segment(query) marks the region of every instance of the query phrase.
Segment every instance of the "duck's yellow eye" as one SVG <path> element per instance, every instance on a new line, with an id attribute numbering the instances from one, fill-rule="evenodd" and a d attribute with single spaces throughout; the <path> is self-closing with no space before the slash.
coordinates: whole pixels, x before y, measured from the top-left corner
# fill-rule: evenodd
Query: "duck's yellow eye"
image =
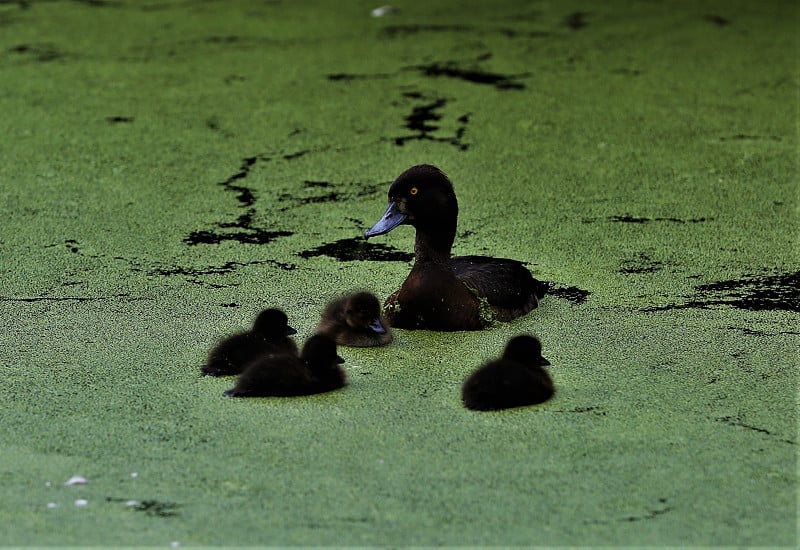
<path id="1" fill-rule="evenodd" d="M 416 195 L 418 192 L 418 188 L 416 187 L 412 187 L 409 192 L 410 192 L 411 195 Z"/>

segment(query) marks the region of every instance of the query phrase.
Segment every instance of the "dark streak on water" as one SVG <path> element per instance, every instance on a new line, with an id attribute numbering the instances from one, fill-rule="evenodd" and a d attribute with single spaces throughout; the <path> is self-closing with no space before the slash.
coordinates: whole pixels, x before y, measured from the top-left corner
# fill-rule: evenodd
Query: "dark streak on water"
<path id="1" fill-rule="evenodd" d="M 106 117 L 106 121 L 112 124 L 123 123 L 130 123 L 134 121 L 134 117 L 125 116 L 121 116 L 112 116 Z"/>
<path id="2" fill-rule="evenodd" d="M 438 122 L 444 117 L 439 111 L 447 105 L 448 101 L 444 98 L 428 99 L 418 92 L 405 92 L 404 97 L 414 100 L 424 100 L 425 103 L 414 105 L 410 114 L 405 117 L 405 127 L 414 134 L 393 138 L 394 143 L 399 146 L 403 146 L 406 142 L 415 140 L 440 142 L 452 144 L 462 151 L 468 150 L 469 145 L 463 139 L 469 119 L 469 112 L 457 118 L 459 125 L 452 137 L 439 137 L 433 134 L 440 129 Z"/>
<path id="3" fill-rule="evenodd" d="M 588 297 L 592 293 L 574 286 L 566 287 L 555 286 L 554 284 L 550 283 L 550 287 L 547 292 L 547 295 L 551 295 L 571 302 L 577 305 L 585 303 Z"/>
<path id="4" fill-rule="evenodd" d="M 511 76 L 485 71 L 478 69 L 470 69 L 459 67 L 456 63 L 450 62 L 444 62 L 442 63 L 433 63 L 425 65 L 420 65 L 413 67 L 427 77 L 444 77 L 457 79 L 476 84 L 492 86 L 499 90 L 509 90 L 513 89 L 517 90 L 526 89 L 523 83 L 513 80 L 516 76 Z"/>
<path id="5" fill-rule="evenodd" d="M 181 505 L 170 502 L 164 502 L 152 499 L 141 501 L 127 508 L 134 511 L 143 512 L 150 517 L 174 517 L 179 515 L 177 510 Z M 122 503 L 129 502 L 131 499 L 126 499 L 114 497 L 106 497 L 106 502 Z"/>
<path id="6" fill-rule="evenodd" d="M 773 437 L 780 437 L 774 433 L 766 429 L 744 423 L 739 417 L 725 416 L 723 417 L 715 418 L 714 420 L 730 426 L 738 427 Z M 780 438 L 778 440 L 784 443 L 795 445 L 797 444 L 796 440 Z"/>
<path id="7" fill-rule="evenodd" d="M 268 230 L 253 226 L 253 218 L 256 212 L 254 205 L 256 201 L 256 196 L 252 189 L 239 183 L 249 176 L 251 170 L 258 162 L 270 162 L 272 157 L 260 155 L 243 159 L 238 171 L 225 180 L 218 183 L 228 191 L 234 193 L 239 206 L 246 210 L 233 222 L 217 222 L 217 227 L 224 230 L 235 230 L 231 231 L 199 230 L 192 232 L 182 240 L 189 246 L 204 244 L 218 244 L 224 241 L 234 241 L 244 244 L 267 244 L 278 238 L 293 235 L 292 231 Z M 287 160 L 301 156 L 308 151 L 301 152 L 282 156 Z"/>
<path id="8" fill-rule="evenodd" d="M 354 261 L 395 261 L 408 262 L 414 259 L 414 254 L 401 251 L 388 245 L 372 243 L 361 237 L 344 239 L 322 245 L 315 248 L 298 253 L 298 255 L 304 258 L 327 256 L 343 262 Z"/>
<path id="9" fill-rule="evenodd" d="M 714 220 L 714 218 L 710 218 L 702 217 L 698 218 L 684 219 L 673 217 L 658 217 L 654 218 L 644 217 L 636 217 L 629 215 L 615 215 L 607 218 L 609 221 L 621 223 L 629 223 L 644 224 L 652 222 L 662 222 L 685 223 L 701 223 Z M 584 220 L 589 223 L 594 220 Z"/>
<path id="10" fill-rule="evenodd" d="M 587 26 L 588 24 L 586 20 L 587 13 L 581 12 L 575 12 L 565 17 L 564 24 L 568 27 L 573 30 L 579 30 Z"/>
<path id="11" fill-rule="evenodd" d="M 739 309 L 755 311 L 774 311 L 779 310 L 800 312 L 800 272 L 769 275 L 748 275 L 738 280 L 727 280 L 695 286 L 697 293 L 694 298 L 682 304 L 673 304 L 666 306 L 646 308 L 642 311 L 659 311 L 679 309 L 707 309 L 713 306 L 729 306 Z"/>
<path id="12" fill-rule="evenodd" d="M 722 27 L 729 25 L 731 21 L 721 16 L 712 14 L 703 15 L 703 19 L 716 25 Z"/>

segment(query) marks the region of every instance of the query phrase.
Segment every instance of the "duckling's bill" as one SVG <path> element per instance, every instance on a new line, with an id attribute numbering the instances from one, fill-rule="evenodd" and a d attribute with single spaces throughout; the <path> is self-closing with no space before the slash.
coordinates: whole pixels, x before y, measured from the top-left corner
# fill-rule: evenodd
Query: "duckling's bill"
<path id="1" fill-rule="evenodd" d="M 390 202 L 384 214 L 369 230 L 365 232 L 365 238 L 386 234 L 406 220 L 407 215 L 402 213 L 395 202 Z"/>

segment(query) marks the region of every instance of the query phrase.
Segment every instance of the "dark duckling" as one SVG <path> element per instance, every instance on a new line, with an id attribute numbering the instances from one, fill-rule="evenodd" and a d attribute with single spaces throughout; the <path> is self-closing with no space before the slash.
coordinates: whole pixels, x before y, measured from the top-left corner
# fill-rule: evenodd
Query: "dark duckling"
<path id="1" fill-rule="evenodd" d="M 508 343 L 501 358 L 487 363 L 472 373 L 465 381 L 462 387 L 462 400 L 465 407 L 474 410 L 496 410 L 542 403 L 551 398 L 555 391 L 551 378 L 543 367 L 550 364 L 541 354 L 541 344 L 537 338 L 526 334 L 512 338 Z"/>
<path id="2" fill-rule="evenodd" d="M 326 334 L 332 338 L 340 345 L 355 347 L 365 347 L 380 346 L 390 343 L 393 337 L 386 320 L 381 318 L 381 305 L 378 299 L 374 294 L 367 292 L 357 292 L 330 302 L 324 310 L 317 332 Z"/>
<path id="3" fill-rule="evenodd" d="M 307 340 L 300 355 L 287 353 L 265 356 L 249 364 L 239 377 L 235 386 L 223 394 L 230 397 L 300 396 L 327 392 L 343 387 L 346 383 L 346 373 L 339 365 L 345 361 L 337 353 L 336 344 L 329 336 L 317 334 Z"/>
<path id="4" fill-rule="evenodd" d="M 235 334 L 222 340 L 210 351 L 206 363 L 201 369 L 201 373 L 206 376 L 222 376 L 235 375 L 241 373 L 246 365 L 259 357 L 273 353 L 286 353 L 297 354 L 297 347 L 295 343 L 289 336 L 295 334 L 296 330 L 288 325 L 288 319 L 283 311 L 276 309 L 266 309 L 257 316 L 250 331 Z"/>
<path id="5" fill-rule="evenodd" d="M 384 305 L 390 325 L 397 328 L 435 330 L 439 331 L 478 330 L 491 323 L 492 314 L 499 321 L 509 321 L 521 316 L 536 308 L 546 289 L 546 284 L 534 279 L 523 263 L 515 260 L 482 256 L 451 257 L 451 249 L 455 238 L 458 212 L 457 199 L 451 182 L 442 171 L 432 165 L 417 165 L 403 172 L 393 183 L 388 192 L 389 204 L 382 218 L 364 234 L 366 238 L 384 234 L 402 224 L 412 225 L 416 229 L 415 260 L 412 270 L 399 290 L 388 297 Z"/>

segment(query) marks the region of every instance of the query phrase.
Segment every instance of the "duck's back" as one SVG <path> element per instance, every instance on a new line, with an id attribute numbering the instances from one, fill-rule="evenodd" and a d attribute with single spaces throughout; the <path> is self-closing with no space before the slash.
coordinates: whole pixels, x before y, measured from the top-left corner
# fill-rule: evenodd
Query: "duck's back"
<path id="1" fill-rule="evenodd" d="M 474 255 L 470 256 L 459 256 L 451 258 L 451 264 L 457 278 L 476 292 L 478 296 L 486 299 L 500 321 L 510 321 L 527 313 L 538 306 L 538 300 L 545 294 L 547 285 L 535 279 L 521 261 L 509 259 Z"/>
<path id="2" fill-rule="evenodd" d="M 235 386 L 226 392 L 227 396 L 238 397 L 293 396 L 308 394 L 313 381 L 311 375 L 303 362 L 299 357 L 288 355 L 271 355 L 259 359 L 249 364 L 239 377 Z"/>

